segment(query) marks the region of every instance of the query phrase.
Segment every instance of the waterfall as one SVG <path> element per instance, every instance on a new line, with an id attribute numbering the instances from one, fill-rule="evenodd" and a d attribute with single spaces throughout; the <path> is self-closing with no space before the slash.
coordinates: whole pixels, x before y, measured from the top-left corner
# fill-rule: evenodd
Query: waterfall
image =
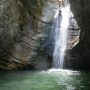
<path id="1" fill-rule="evenodd" d="M 66 48 L 67 40 L 68 31 L 69 23 L 69 17 L 70 5 L 66 5 L 61 8 L 61 12 L 59 11 L 58 10 L 55 16 L 55 24 L 54 28 L 55 32 L 55 44 L 53 56 L 53 62 L 54 68 L 63 68 L 64 58 Z"/>

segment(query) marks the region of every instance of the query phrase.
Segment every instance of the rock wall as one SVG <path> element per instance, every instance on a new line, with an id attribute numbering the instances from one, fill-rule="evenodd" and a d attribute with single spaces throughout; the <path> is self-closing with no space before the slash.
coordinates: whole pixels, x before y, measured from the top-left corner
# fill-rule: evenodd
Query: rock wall
<path id="1" fill-rule="evenodd" d="M 90 5 L 90 0 L 70 0 L 72 12 L 73 12 L 77 21 L 79 26 L 80 26 L 81 30 L 80 36 L 79 40 L 80 38 L 79 44 L 73 48 L 69 55 L 71 56 L 68 56 L 68 61 L 69 59 L 68 63 L 68 67 L 74 68 L 77 69 L 90 69 L 90 30 L 89 32 L 90 28 L 90 9 L 89 11 Z"/>
<path id="2" fill-rule="evenodd" d="M 15 70 L 39 69 L 43 68 L 44 69 L 51 67 L 51 56 L 50 56 L 53 50 L 52 49 L 51 53 L 48 53 L 48 49 L 50 52 L 51 48 L 51 45 L 50 40 L 52 39 L 49 39 L 50 33 L 52 28 L 51 28 L 55 12 L 57 8 L 57 1 L 53 0 L 0 0 L 0 70 Z"/>
<path id="3" fill-rule="evenodd" d="M 55 13 L 58 8 L 58 1 L 56 0 L 0 0 L 0 70 L 16 70 L 39 69 L 46 69 L 51 67 L 52 57 L 52 55 L 54 47 L 54 37 L 53 39 L 54 33 L 53 29 L 54 17 Z M 81 30 L 80 36 L 79 40 L 80 39 L 79 43 L 71 50 L 70 51 L 66 57 L 66 68 L 83 69 L 89 69 L 90 67 L 90 39 L 89 41 L 90 35 L 90 31 L 89 33 L 90 25 L 90 9 L 89 11 L 90 5 L 90 0 L 70 0 L 71 7 L 72 11 L 74 14 L 79 26 L 80 26 Z M 72 39 L 73 40 L 76 38 Z"/>

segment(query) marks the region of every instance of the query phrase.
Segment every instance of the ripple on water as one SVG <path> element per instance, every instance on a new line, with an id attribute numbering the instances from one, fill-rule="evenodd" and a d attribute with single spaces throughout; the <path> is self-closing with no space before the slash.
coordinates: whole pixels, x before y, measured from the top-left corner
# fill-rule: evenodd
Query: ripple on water
<path id="1" fill-rule="evenodd" d="M 25 73 L 25 71 L 21 72 L 9 72 L 0 74 L 0 90 L 90 90 L 90 86 L 89 88 L 90 82 L 90 73 L 83 73 L 75 71 L 68 70 L 56 69 L 51 69 L 47 71 L 35 72 L 26 71 Z"/>

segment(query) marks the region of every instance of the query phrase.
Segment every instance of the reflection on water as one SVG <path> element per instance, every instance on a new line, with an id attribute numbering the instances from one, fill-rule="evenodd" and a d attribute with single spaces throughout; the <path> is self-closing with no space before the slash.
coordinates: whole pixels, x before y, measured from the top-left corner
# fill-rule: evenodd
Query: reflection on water
<path id="1" fill-rule="evenodd" d="M 51 69 L 52 70 L 37 72 L 24 71 L 20 72 L 19 71 L 17 72 L 6 72 L 6 73 L 4 72 L 0 73 L 0 90 L 90 90 L 90 73 L 88 72 L 79 72 L 67 70 L 63 70 Z"/>

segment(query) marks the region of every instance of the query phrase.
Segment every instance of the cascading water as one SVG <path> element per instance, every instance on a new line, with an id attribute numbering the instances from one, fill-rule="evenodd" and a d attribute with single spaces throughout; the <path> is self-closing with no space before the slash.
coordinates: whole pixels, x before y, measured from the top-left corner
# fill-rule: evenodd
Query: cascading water
<path id="1" fill-rule="evenodd" d="M 70 5 L 66 5 L 61 8 L 61 12 L 59 11 L 58 10 L 55 16 L 55 29 L 54 27 L 55 31 L 55 46 L 53 56 L 53 60 L 54 68 L 63 68 L 64 58 L 65 51 L 67 42 L 67 38 L 69 23 L 69 17 Z"/>

